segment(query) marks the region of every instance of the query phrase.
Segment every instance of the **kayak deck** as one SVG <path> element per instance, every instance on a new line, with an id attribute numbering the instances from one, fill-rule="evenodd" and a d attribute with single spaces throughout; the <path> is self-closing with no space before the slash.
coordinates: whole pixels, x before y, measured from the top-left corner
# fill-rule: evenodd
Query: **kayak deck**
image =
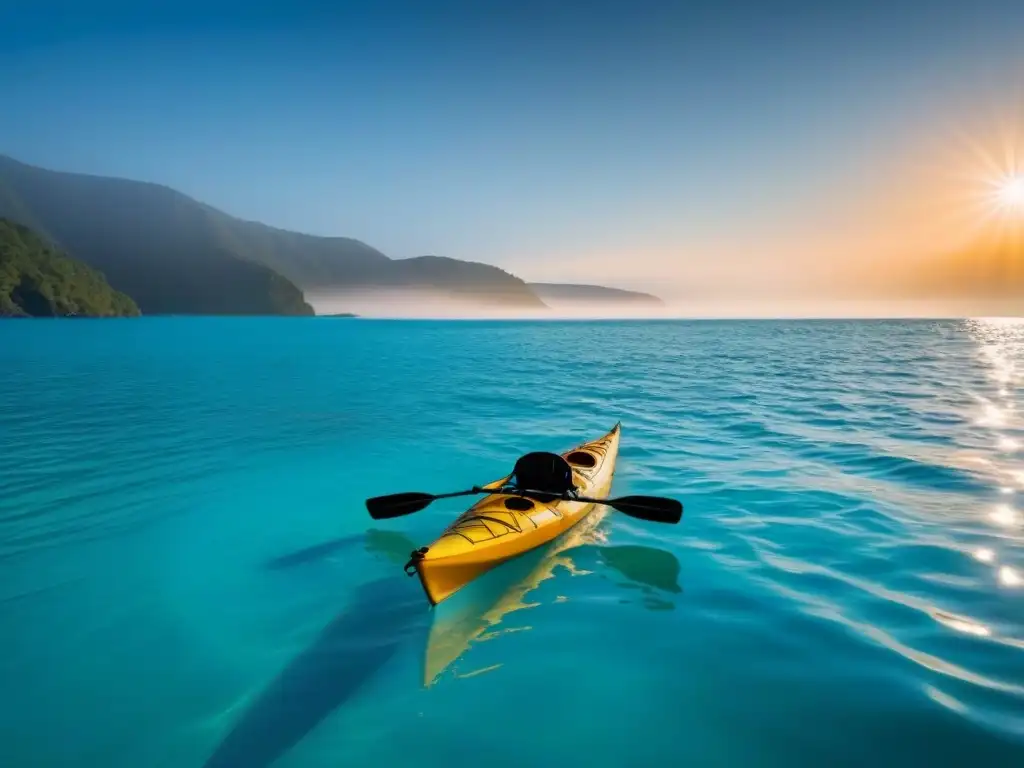
<path id="1" fill-rule="evenodd" d="M 444 530 L 413 563 L 429 602 L 436 605 L 476 578 L 504 562 L 550 541 L 583 519 L 595 506 L 592 502 L 557 500 L 546 502 L 514 495 L 495 493 L 484 497 L 470 507 Z M 580 495 L 605 499 L 610 491 L 616 465 L 621 427 L 617 423 L 608 434 L 560 454 L 572 468 L 573 481 Z M 510 478 L 506 477 L 488 484 L 485 488 L 499 488 Z"/>

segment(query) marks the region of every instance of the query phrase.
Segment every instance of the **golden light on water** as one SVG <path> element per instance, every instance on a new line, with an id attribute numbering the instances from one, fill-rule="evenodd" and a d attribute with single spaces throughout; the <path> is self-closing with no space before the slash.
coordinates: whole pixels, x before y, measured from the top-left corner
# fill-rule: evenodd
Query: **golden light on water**
<path id="1" fill-rule="evenodd" d="M 993 428 L 995 449 L 1002 455 L 993 457 L 991 464 L 1003 477 L 997 489 L 1009 503 L 997 503 L 988 510 L 987 521 L 1014 533 L 1024 522 L 1024 510 L 1018 509 L 1014 501 L 1017 490 L 1024 490 L 1024 471 L 1012 456 L 1024 447 L 1024 440 L 1005 434 L 1002 428 L 1011 427 L 1018 430 L 1020 417 L 1013 402 L 1007 402 L 1000 408 L 979 395 L 975 395 L 982 410 L 982 416 L 977 422 Z M 1009 399 L 1015 386 L 1021 380 L 1019 363 L 1024 352 L 1024 325 L 1021 318 L 1014 318 L 1012 322 L 991 319 L 977 320 L 969 326 L 978 343 L 980 355 L 990 378 L 1000 384 L 1000 394 Z M 983 546 L 972 550 L 971 554 L 975 560 L 988 566 L 1000 586 L 1007 588 L 1024 588 L 1024 572 L 1011 566 L 997 563 L 999 557 L 993 548 Z M 959 628 L 970 633 L 973 628 Z"/>

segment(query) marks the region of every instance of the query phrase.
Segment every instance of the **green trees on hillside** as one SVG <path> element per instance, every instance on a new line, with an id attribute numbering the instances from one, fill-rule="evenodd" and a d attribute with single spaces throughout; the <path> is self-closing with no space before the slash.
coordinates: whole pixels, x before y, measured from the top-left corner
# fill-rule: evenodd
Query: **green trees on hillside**
<path id="1" fill-rule="evenodd" d="M 139 316 L 140 310 L 130 297 L 112 288 L 100 272 L 58 251 L 29 229 L 6 219 L 0 218 L 0 316 L 13 317 L 25 316 L 36 317 L 75 315 L 96 317 Z"/>

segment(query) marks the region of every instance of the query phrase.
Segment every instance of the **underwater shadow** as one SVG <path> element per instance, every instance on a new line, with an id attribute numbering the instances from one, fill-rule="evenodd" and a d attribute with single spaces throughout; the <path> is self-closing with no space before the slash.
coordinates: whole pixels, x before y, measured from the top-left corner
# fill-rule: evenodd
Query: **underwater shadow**
<path id="1" fill-rule="evenodd" d="M 429 617 L 422 594 L 401 574 L 380 579 L 360 586 L 346 609 L 325 627 L 310 646 L 289 664 L 245 711 L 205 763 L 205 768 L 261 768 L 269 766 L 297 744 L 329 715 L 359 693 L 408 640 L 426 631 Z M 405 559 L 414 546 L 400 534 L 389 534 L 383 539 L 366 536 L 367 549 L 392 559 L 401 546 Z M 314 547 L 303 551 L 331 549 Z M 292 562 L 307 562 L 300 557 Z"/>
<path id="2" fill-rule="evenodd" d="M 618 587 L 639 590 L 644 597 L 643 606 L 653 610 L 671 610 L 675 607 L 673 602 L 660 597 L 659 593 L 674 595 L 682 593 L 682 588 L 679 583 L 681 568 L 678 558 L 670 551 L 639 545 L 597 546 L 597 556 L 600 562 L 625 579 L 627 583 L 619 583 Z"/>
<path id="3" fill-rule="evenodd" d="M 676 555 L 667 550 L 640 545 L 614 545 L 597 547 L 597 554 L 600 561 L 635 585 L 677 595 L 683 591 L 679 581 L 681 566 Z"/>
<path id="4" fill-rule="evenodd" d="M 408 558 L 410 552 L 417 547 L 406 535 L 397 532 L 372 529 L 362 533 L 338 538 L 300 549 L 290 553 L 268 560 L 263 566 L 268 570 L 284 570 L 325 559 L 333 554 L 350 549 L 362 543 L 368 553 L 382 555 L 392 562 L 404 563 Z"/>
<path id="5" fill-rule="evenodd" d="M 360 534 L 339 538 L 301 549 L 291 553 L 267 561 L 264 567 L 268 570 L 281 570 L 294 567 L 326 558 L 332 554 L 348 549 L 358 544 L 364 537 Z"/>

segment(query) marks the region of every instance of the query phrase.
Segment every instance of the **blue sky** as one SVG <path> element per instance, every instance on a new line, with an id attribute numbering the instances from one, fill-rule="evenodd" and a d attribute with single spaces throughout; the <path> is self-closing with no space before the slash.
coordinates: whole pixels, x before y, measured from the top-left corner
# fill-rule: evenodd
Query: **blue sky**
<path id="1" fill-rule="evenodd" d="M 640 286 L 657 286 L 723 263 L 765 270 L 784 263 L 788 246 L 807 236 L 803 226 L 871 193 L 881 169 L 959 103 L 979 91 L 1020 99 L 1024 56 L 1024 3 L 1017 0 L 825 3 L 797 2 L 517 3 L 389 2 L 350 4 L 180 2 L 149 10 L 130 3 L 7 2 L 0 5 L 0 153 L 52 168 L 128 177 L 167 184 L 234 215 L 305 232 L 358 237 L 397 258 L 433 253 L 494 263 L 529 278 L 569 278 L 586 271 Z M 615 263 L 632 265 L 628 277 Z"/>

